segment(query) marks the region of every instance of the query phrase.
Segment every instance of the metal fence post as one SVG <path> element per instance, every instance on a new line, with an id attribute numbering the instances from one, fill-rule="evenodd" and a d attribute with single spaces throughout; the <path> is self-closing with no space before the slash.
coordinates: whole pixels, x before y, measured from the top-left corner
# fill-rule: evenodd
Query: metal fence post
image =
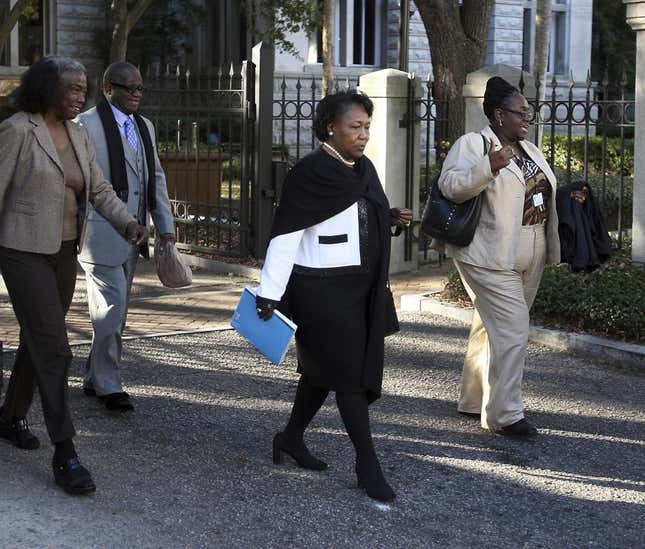
<path id="1" fill-rule="evenodd" d="M 255 158 L 254 167 L 255 171 L 254 176 L 253 203 L 254 251 L 255 258 L 264 258 L 269 240 L 275 194 L 272 184 L 272 144 L 273 110 L 274 49 L 267 42 L 261 42 L 252 48 L 252 60 L 255 66 L 255 101 L 257 112 L 254 138 L 255 142 L 254 151 Z"/>

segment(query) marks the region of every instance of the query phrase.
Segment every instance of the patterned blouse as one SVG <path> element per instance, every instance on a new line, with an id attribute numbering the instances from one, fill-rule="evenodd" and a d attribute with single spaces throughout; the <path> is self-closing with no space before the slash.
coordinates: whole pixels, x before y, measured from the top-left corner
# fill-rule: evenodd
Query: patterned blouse
<path id="1" fill-rule="evenodd" d="M 544 223 L 547 218 L 547 213 L 549 209 L 549 203 L 552 198 L 551 186 L 546 176 L 538 166 L 531 158 L 524 156 L 518 164 L 522 170 L 526 185 L 522 225 L 532 225 Z"/>

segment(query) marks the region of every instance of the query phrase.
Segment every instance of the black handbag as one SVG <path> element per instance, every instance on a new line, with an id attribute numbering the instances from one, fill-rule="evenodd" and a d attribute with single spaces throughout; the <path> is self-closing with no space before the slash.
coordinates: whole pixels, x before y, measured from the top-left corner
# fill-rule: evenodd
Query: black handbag
<path id="1" fill-rule="evenodd" d="M 400 327 L 392 293 L 388 282 L 385 291 L 384 307 L 385 311 L 385 328 L 384 333 L 385 337 L 392 335 L 400 331 Z"/>
<path id="2" fill-rule="evenodd" d="M 468 246 L 472 241 L 479 221 L 481 211 L 481 193 L 473 198 L 461 203 L 455 203 L 444 197 L 439 188 L 438 182 L 440 173 L 434 179 L 422 216 L 420 230 L 426 237 L 435 238 L 460 247 Z M 487 145 L 486 138 L 482 135 L 485 156 L 487 153 Z"/>

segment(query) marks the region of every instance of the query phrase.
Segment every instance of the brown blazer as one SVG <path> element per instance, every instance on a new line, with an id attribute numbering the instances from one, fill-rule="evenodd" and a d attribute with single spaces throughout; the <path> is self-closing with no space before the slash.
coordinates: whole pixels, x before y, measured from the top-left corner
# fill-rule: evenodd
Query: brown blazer
<path id="1" fill-rule="evenodd" d="M 0 246 L 28 252 L 48 254 L 56 253 L 61 245 L 63 225 L 64 173 L 54 145 L 42 115 L 35 113 L 18 112 L 0 124 Z M 96 161 L 94 148 L 85 129 L 74 122 L 66 121 L 67 130 L 85 180 L 84 196 L 79 199 L 79 221 L 81 226 L 79 246 L 82 247 L 87 216 L 86 204 L 88 200 L 114 227 L 120 234 L 124 235 L 127 224 L 135 220 L 128 212 L 125 204 L 118 198 L 109 182 L 105 181 L 101 170 Z"/>
<path id="2" fill-rule="evenodd" d="M 481 193 L 483 197 L 481 215 L 472 243 L 465 247 L 458 247 L 445 243 L 448 255 L 464 263 L 494 270 L 512 270 L 517 255 L 525 196 L 525 181 L 521 170 L 513 161 L 496 175 L 492 174 L 488 156 L 484 154 L 482 134 L 489 145 L 492 138 L 496 148 L 502 147 L 499 140 L 489 126 L 480 131 L 466 134 L 455 141 L 444 162 L 438 184 L 442 193 L 450 200 L 461 203 Z M 520 144 L 528 156 L 537 163 L 551 184 L 552 192 L 546 226 L 547 264 L 560 263 L 560 244 L 558 232 L 558 218 L 556 210 L 556 178 L 540 150 L 531 142 L 524 140 Z"/>

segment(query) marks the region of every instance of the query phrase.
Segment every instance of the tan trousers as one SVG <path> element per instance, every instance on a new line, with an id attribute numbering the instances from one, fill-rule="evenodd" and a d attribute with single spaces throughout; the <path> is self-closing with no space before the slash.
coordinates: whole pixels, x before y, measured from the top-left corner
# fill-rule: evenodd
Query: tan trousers
<path id="1" fill-rule="evenodd" d="M 524 417 L 521 388 L 529 328 L 529 310 L 532 305 L 538 289 L 546 260 L 546 243 L 544 225 L 522 226 L 517 259 L 512 271 L 490 270 L 454 260 L 461 279 L 475 307 L 474 315 L 463 369 L 459 411 L 481 414 L 481 426 L 493 430 L 515 423 Z"/>

